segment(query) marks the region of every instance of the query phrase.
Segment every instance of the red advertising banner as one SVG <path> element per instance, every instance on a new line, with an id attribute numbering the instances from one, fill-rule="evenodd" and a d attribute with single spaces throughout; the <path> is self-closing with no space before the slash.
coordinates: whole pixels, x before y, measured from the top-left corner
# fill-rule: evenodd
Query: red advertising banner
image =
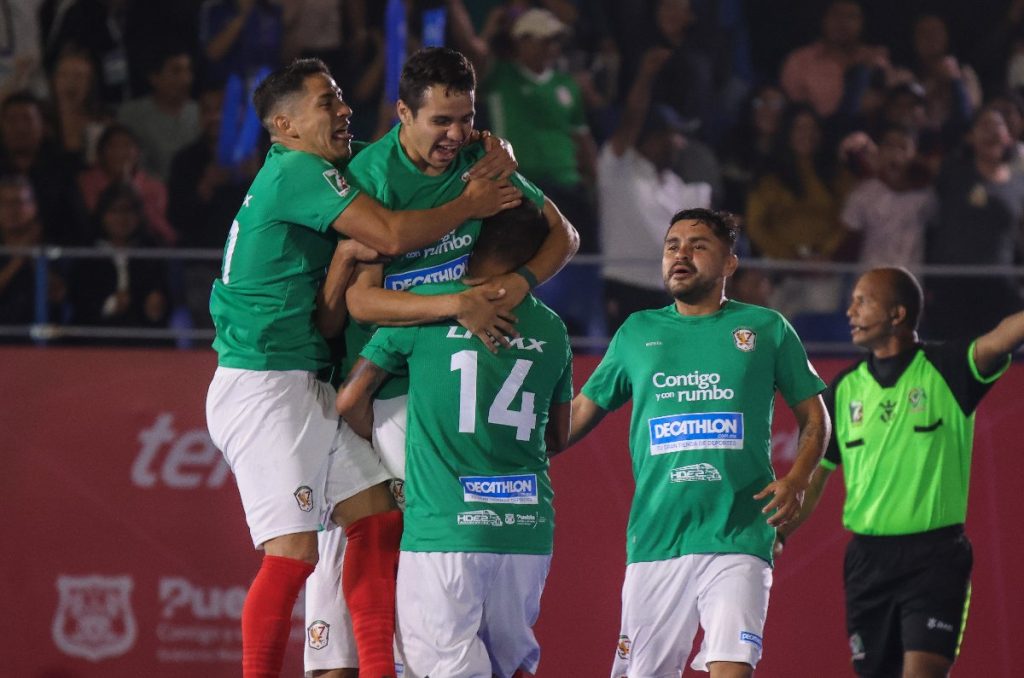
<path id="1" fill-rule="evenodd" d="M 0 460 L 0 505 L 4 525 L 0 577 L 5 591 L 0 622 L 0 674 L 32 678 L 235 676 L 240 674 L 240 615 L 247 587 L 261 559 L 251 546 L 232 476 L 206 433 L 203 399 L 216 362 L 213 353 L 152 350 L 2 348 L 0 352 Z M 543 655 L 539 678 L 608 676 L 618 634 L 619 593 L 624 567 L 624 530 L 633 488 L 627 449 L 628 411 L 612 414 L 589 438 L 553 461 L 557 516 L 555 556 L 538 627 Z M 983 402 L 978 418 L 968 530 L 976 551 L 973 597 L 958 675 L 1011 677 L 1020 654 L 1010 634 L 1012 615 L 1024 607 L 1024 592 L 1011 573 L 1024 558 L 1024 540 L 1012 537 L 1012 522 L 1020 513 L 1015 482 L 1024 472 L 1020 440 L 1024 439 L 1024 420 L 1013 394 L 1024 391 L 1024 368 L 1016 364 Z M 795 535 L 777 564 L 759 677 L 852 676 L 843 620 L 841 557 L 848 536 L 840 527 L 841 479 L 837 473 L 817 514 Z M 795 450 L 795 424 L 779 400 L 773 452 L 779 469 L 784 471 Z M 300 603 L 284 675 L 300 676 L 304 633 Z M 575 361 L 578 385 L 593 371 L 597 359 L 584 357 Z M 831 378 L 847 361 L 817 360 L 822 377 Z"/>

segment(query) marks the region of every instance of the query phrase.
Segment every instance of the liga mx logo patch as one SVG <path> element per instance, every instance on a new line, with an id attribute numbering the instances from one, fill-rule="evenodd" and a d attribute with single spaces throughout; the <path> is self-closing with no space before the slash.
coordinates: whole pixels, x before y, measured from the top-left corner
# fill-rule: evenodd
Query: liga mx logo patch
<path id="1" fill-rule="evenodd" d="M 750 352 L 754 351 L 756 344 L 756 332 L 747 328 L 736 328 L 732 334 L 736 348 L 744 352 Z"/>
<path id="2" fill-rule="evenodd" d="M 328 645 L 329 639 L 330 624 L 322 620 L 315 620 L 307 629 L 307 641 L 310 648 L 316 650 L 322 649 Z"/>
<path id="3" fill-rule="evenodd" d="M 478 476 L 470 477 L 460 476 L 460 482 L 464 491 L 464 501 L 479 502 L 497 504 L 538 504 L 537 474 L 525 474 L 523 475 L 501 476 L 496 477 Z"/>
<path id="4" fill-rule="evenodd" d="M 649 427 L 651 455 L 664 454 L 682 450 L 703 449 L 742 449 L 744 434 L 743 414 L 735 412 L 713 412 L 670 415 L 649 419 Z"/>
<path id="5" fill-rule="evenodd" d="M 347 182 L 338 169 L 332 168 L 323 172 L 323 176 L 330 186 L 337 192 L 340 197 L 345 197 L 350 190 L 350 187 Z"/>
<path id="6" fill-rule="evenodd" d="M 61 575 L 57 580 L 59 600 L 52 626 L 53 641 L 63 653 L 96 662 L 106 658 L 123 655 L 133 647 L 137 633 L 137 627 L 131 604 L 132 579 L 128 576 L 107 577 L 97 575 L 78 577 Z"/>

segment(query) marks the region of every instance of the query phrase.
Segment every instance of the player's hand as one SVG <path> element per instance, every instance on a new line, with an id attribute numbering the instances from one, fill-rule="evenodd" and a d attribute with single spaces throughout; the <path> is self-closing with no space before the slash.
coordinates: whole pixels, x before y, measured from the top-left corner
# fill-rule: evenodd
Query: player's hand
<path id="1" fill-rule="evenodd" d="M 503 210 L 518 206 L 522 201 L 522 192 L 506 180 L 502 181 L 495 181 L 488 179 L 471 179 L 467 184 L 462 195 L 463 199 L 470 201 L 472 218 L 482 219 L 493 215 Z"/>
<path id="2" fill-rule="evenodd" d="M 784 549 L 784 543 L 776 536 L 775 540 L 774 540 L 772 552 L 773 552 L 773 558 L 776 559 L 780 557 Z"/>
<path id="3" fill-rule="evenodd" d="M 389 257 L 384 257 L 376 250 L 354 239 L 344 239 L 339 241 L 336 251 L 337 255 L 355 262 L 362 263 L 381 263 L 387 261 Z"/>
<path id="4" fill-rule="evenodd" d="M 770 502 L 762 508 L 762 513 L 771 514 L 767 521 L 769 525 L 778 528 L 792 520 L 798 515 L 803 502 L 804 490 L 798 487 L 789 479 L 785 477 L 771 482 L 760 492 L 752 497 L 756 500 L 764 499 L 770 495 L 774 495 Z"/>
<path id="5" fill-rule="evenodd" d="M 507 179 L 517 170 L 518 166 L 511 144 L 506 140 L 493 135 L 489 131 L 480 132 L 481 141 L 487 153 L 467 171 L 463 178 L 489 178 L 503 180 Z"/>
<path id="6" fill-rule="evenodd" d="M 491 353 L 497 353 L 498 347 L 509 347 L 507 336 L 517 336 L 514 324 L 517 320 L 515 316 L 499 307 L 497 303 L 507 292 L 503 289 L 494 290 L 485 286 L 477 286 L 458 294 L 458 304 L 459 308 L 456 319 L 460 324 L 474 334 Z"/>
<path id="7" fill-rule="evenodd" d="M 645 52 L 641 60 L 639 68 L 639 75 L 651 77 L 659 73 L 672 55 L 673 51 L 666 47 L 653 47 Z"/>

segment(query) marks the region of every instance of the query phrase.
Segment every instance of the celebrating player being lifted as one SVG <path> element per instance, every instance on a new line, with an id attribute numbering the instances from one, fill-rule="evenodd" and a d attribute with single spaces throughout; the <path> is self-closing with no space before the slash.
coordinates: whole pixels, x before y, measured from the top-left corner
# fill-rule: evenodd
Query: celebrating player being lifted
<path id="1" fill-rule="evenodd" d="M 479 235 L 480 220 L 469 219 L 433 243 L 382 264 L 361 264 L 348 291 L 331 283 L 348 278 L 332 270 L 325 285 L 326 317 L 331 317 L 331 304 L 346 301 L 351 318 L 344 330 L 346 355 L 341 372 L 346 375 L 377 325 L 408 325 L 455 319 L 495 350 L 506 334 L 514 334 L 511 323 L 515 316 L 507 314 L 497 330 L 474 322 L 472 313 L 477 299 L 500 297 L 497 303 L 506 312 L 523 300 L 531 287 L 555 275 L 576 251 L 578 237 L 554 204 L 510 165 L 503 172 L 521 191 L 529 203 L 541 209 L 548 230 L 538 251 L 515 272 L 507 272 L 480 286 L 450 288 L 446 294 L 425 296 L 407 291 L 424 282 L 461 279 Z M 466 145 L 474 127 L 476 78 L 471 64 L 461 53 L 445 48 L 427 48 L 414 53 L 404 65 L 399 85 L 398 124 L 388 134 L 362 151 L 349 166 L 351 181 L 390 209 L 421 209 L 449 201 L 464 191 L 463 175 L 483 161 L 481 145 Z M 355 674 L 328 670 L 355 667 L 354 657 L 346 637 L 347 620 L 336 573 L 342 566 L 343 534 L 336 530 L 320 533 L 321 561 L 308 583 L 306 593 L 307 641 L 304 666 L 312 675 L 338 676 Z M 407 378 L 395 376 L 384 385 L 374 401 L 373 446 L 400 487 L 405 474 Z M 344 314 L 339 312 L 322 325 L 327 335 L 339 331 Z M 350 563 L 351 556 L 345 556 L 345 568 L 372 566 Z M 334 629 L 324 641 L 321 629 Z"/>
<path id="2" fill-rule="evenodd" d="M 279 674 L 296 596 L 317 560 L 316 531 L 328 517 L 350 528 L 351 548 L 372 560 L 387 541 L 398 542 L 401 519 L 385 511 L 393 505 L 383 482 L 388 477 L 367 445 L 344 454 L 329 454 L 336 436 L 357 440 L 346 427 L 339 428 L 333 406 L 334 390 L 315 375 L 329 364 L 329 350 L 313 323 L 317 287 L 334 255 L 346 262 L 377 259 L 378 253 L 393 255 L 433 242 L 462 222 L 520 203 L 520 192 L 505 181 L 473 180 L 456 199 L 430 210 L 391 212 L 344 180 L 341 173 L 351 154 L 348 120 L 352 112 L 322 61 L 304 58 L 271 74 L 256 90 L 253 103 L 273 142 L 265 163 L 254 180 L 232 226 L 225 249 L 221 277 L 215 281 L 211 299 L 219 364 L 207 396 L 207 420 L 213 442 L 221 449 L 236 478 L 254 545 L 266 554 L 245 601 L 242 617 L 244 676 L 275 676 Z M 351 605 L 357 627 L 393 626 L 393 615 L 372 617 L 375 610 L 393 610 L 393 585 L 370 577 L 352 577 L 350 582 L 356 603 Z M 383 647 L 359 646 L 373 659 L 364 662 L 363 678 L 394 675 L 390 630 L 385 627 Z M 355 238 L 338 244 L 338 233 Z M 480 168 L 488 177 L 494 166 Z"/>
<path id="3" fill-rule="evenodd" d="M 771 563 L 775 529 L 798 513 L 803 492 L 828 440 L 829 422 L 820 393 L 824 389 L 791 325 L 775 311 L 726 299 L 723 284 L 739 263 L 733 249 L 738 231 L 731 214 L 691 208 L 675 214 L 663 244 L 662 273 L 674 305 L 632 314 L 615 334 L 604 358 L 573 403 L 571 442 L 584 437 L 606 414 L 633 399 L 630 444 L 636 488 L 627 530 L 627 569 L 623 586 L 621 633 L 612 672 L 613 678 L 679 675 L 699 623 L 705 632 L 703 646 L 691 665 L 717 678 L 750 676 L 762 652 L 762 636 L 772 578 Z M 770 429 L 776 388 L 794 410 L 800 429 L 797 456 L 788 475 L 776 480 L 772 466 Z"/>
<path id="4" fill-rule="evenodd" d="M 553 529 L 552 489 L 548 475 L 548 452 L 561 449 L 567 440 L 572 396 L 571 353 L 564 322 L 530 294 L 514 308 L 520 334 L 509 346 L 493 354 L 460 326 L 451 322 L 413 327 L 377 329 L 338 396 L 338 409 L 357 432 L 369 436 L 374 414 L 372 396 L 390 374 L 409 374 L 406 476 L 406 516 L 398 578 L 398 621 L 407 667 L 413 676 L 510 677 L 522 670 L 534 673 L 541 652 L 532 631 L 550 563 Z M 516 269 L 532 256 L 550 229 L 534 205 L 528 203 L 486 220 L 468 264 L 471 277 L 500 276 Z M 427 299 L 466 288 L 465 282 L 416 287 Z"/>

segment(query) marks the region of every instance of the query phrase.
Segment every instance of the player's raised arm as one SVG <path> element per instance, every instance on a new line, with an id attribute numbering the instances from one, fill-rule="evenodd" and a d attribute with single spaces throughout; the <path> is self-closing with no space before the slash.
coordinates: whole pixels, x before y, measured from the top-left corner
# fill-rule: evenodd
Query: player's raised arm
<path id="1" fill-rule="evenodd" d="M 364 358 L 359 358 L 337 396 L 336 407 L 338 412 L 358 435 L 368 440 L 371 439 L 373 424 L 373 410 L 372 406 L 374 394 L 389 376 L 387 371 Z"/>
<path id="2" fill-rule="evenodd" d="M 1024 310 L 1006 317 L 991 331 L 979 337 L 974 344 L 974 361 L 979 371 L 983 376 L 992 374 L 1006 361 L 1008 356 L 1024 343 Z"/>
<path id="3" fill-rule="evenodd" d="M 377 252 L 356 240 L 346 239 L 339 242 L 336 248 L 325 279 L 317 294 L 316 321 L 318 331 L 326 338 L 332 338 L 339 334 L 348 315 L 345 299 L 345 293 L 360 262 L 372 262 L 381 259 Z"/>
<path id="4" fill-rule="evenodd" d="M 361 194 L 331 223 L 334 229 L 369 246 L 386 256 L 394 256 L 433 243 L 465 221 L 490 216 L 502 210 L 521 204 L 522 193 L 509 182 L 492 181 L 488 179 L 474 179 L 469 181 L 464 191 L 454 200 L 432 209 L 395 211 L 389 210 L 367 195 Z"/>

